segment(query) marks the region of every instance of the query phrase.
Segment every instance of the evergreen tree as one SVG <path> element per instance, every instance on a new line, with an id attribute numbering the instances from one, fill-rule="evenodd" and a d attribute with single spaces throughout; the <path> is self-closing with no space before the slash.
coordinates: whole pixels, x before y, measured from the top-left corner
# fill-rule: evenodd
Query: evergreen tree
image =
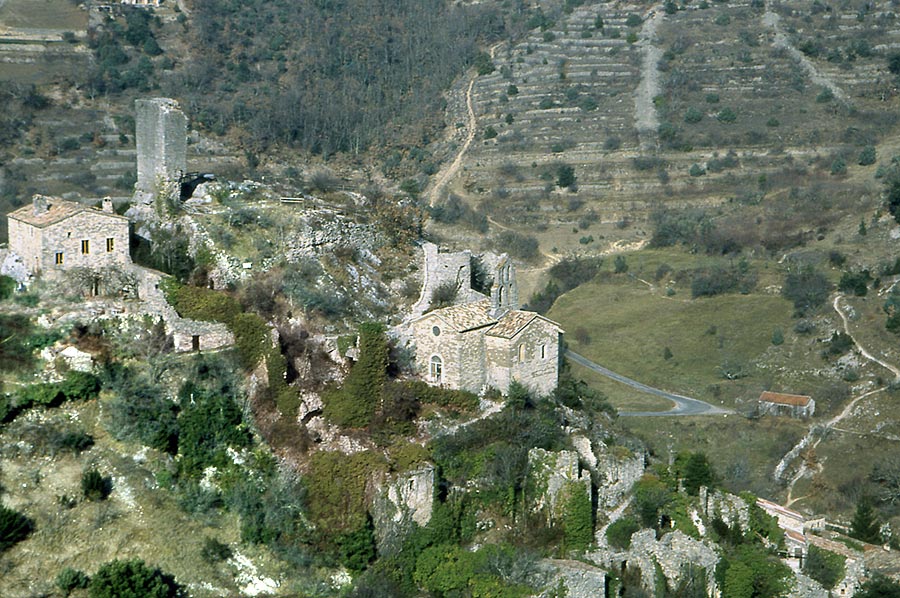
<path id="1" fill-rule="evenodd" d="M 685 490 L 688 494 L 696 496 L 699 492 L 700 486 L 710 486 L 713 482 L 714 478 L 712 470 L 705 453 L 699 452 L 691 454 L 685 466 L 684 471 L 683 483 Z"/>
<path id="2" fill-rule="evenodd" d="M 880 544 L 882 541 L 880 530 L 880 523 L 871 501 L 868 497 L 863 497 L 858 504 L 857 508 L 851 523 L 850 536 L 867 543 Z"/>

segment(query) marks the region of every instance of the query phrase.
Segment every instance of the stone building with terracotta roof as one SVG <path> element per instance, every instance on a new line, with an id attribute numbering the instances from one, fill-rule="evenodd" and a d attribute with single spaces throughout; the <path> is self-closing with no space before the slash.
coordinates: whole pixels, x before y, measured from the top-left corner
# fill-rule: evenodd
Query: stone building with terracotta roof
<path id="1" fill-rule="evenodd" d="M 815 406 L 815 402 L 810 396 L 780 393 L 765 391 L 760 396 L 758 402 L 758 411 L 761 416 L 767 414 L 776 416 L 785 415 L 796 418 L 806 418 L 810 417 L 814 414 Z"/>
<path id="2" fill-rule="evenodd" d="M 506 393 L 513 379 L 540 394 L 548 394 L 557 388 L 562 330 L 558 324 L 536 313 L 518 309 L 514 270 L 510 260 L 504 256 L 496 266 L 490 298 L 480 295 L 480 299 L 431 311 L 412 320 L 411 325 L 416 348 L 416 366 L 420 375 L 429 383 L 478 393 L 488 386 Z"/>
<path id="3" fill-rule="evenodd" d="M 100 268 L 112 266 L 123 266 L 130 263 L 129 244 L 129 222 L 127 218 L 114 213 L 111 200 L 104 198 L 101 209 L 72 201 L 36 195 L 31 203 L 8 214 L 9 240 L 9 249 L 23 260 L 24 265 L 32 275 L 53 276 L 74 268 Z"/>

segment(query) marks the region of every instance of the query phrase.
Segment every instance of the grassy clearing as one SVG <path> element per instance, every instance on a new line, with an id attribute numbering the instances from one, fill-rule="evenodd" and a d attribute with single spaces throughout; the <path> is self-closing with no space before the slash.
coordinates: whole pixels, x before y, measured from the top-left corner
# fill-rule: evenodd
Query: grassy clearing
<path id="1" fill-rule="evenodd" d="M 21 28 L 54 29 L 65 31 L 74 31 L 87 29 L 87 11 L 83 10 L 68 0 L 6 0 L 0 7 L 0 24 L 9 27 Z"/>
<path id="2" fill-rule="evenodd" d="M 753 366 L 768 352 L 785 350 L 771 345 L 774 328 L 790 331 L 793 307 L 779 295 L 763 294 L 738 295 L 732 294 L 689 300 L 690 289 L 679 288 L 672 297 L 660 288 L 622 274 L 583 285 L 560 298 L 549 315 L 561 323 L 574 350 L 613 370 L 651 385 L 730 406 L 755 397 L 762 388 L 772 382 L 772 375 Z M 662 257 L 655 252 L 628 256 L 629 263 L 643 266 L 634 268 L 636 272 L 655 270 L 654 264 Z M 666 257 L 675 270 L 692 262 L 696 268 L 708 260 L 673 252 Z M 731 380 L 725 378 L 725 371 L 742 372 L 745 376 Z M 667 346 L 671 355 L 667 360 Z"/>

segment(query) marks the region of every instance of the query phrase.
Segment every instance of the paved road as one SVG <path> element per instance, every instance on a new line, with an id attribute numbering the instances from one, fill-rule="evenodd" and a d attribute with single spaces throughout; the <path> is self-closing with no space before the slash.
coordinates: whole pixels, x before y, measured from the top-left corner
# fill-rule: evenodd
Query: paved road
<path id="1" fill-rule="evenodd" d="M 622 375 L 616 373 L 568 349 L 566 356 L 574 362 L 604 376 L 624 384 L 642 392 L 664 398 L 672 401 L 676 405 L 669 410 L 661 411 L 619 412 L 618 416 L 650 417 L 655 416 L 680 416 L 713 415 L 732 413 L 732 411 L 720 408 L 699 400 L 672 393 L 648 386 Z"/>

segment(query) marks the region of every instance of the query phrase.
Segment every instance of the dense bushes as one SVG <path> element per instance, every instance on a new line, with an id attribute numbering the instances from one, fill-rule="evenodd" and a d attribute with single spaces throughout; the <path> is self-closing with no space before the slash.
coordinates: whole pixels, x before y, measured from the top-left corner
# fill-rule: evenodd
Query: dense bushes
<path id="1" fill-rule="evenodd" d="M 91 579 L 88 587 L 90 598 L 179 598 L 187 596 L 186 592 L 177 584 L 172 576 L 162 572 L 159 568 L 148 567 L 144 562 L 138 559 L 124 561 L 116 560 L 106 563 L 100 567 Z"/>
<path id="2" fill-rule="evenodd" d="M 609 525 L 606 531 L 606 537 L 611 547 L 626 550 L 630 547 L 632 535 L 642 528 L 637 521 L 628 517 L 622 517 Z"/>
<path id="3" fill-rule="evenodd" d="M 826 590 L 830 590 L 844 577 L 844 568 L 845 558 L 837 554 L 822 549 L 814 545 L 810 545 L 807 557 L 803 564 L 803 572 L 820 583 Z"/>
<path id="4" fill-rule="evenodd" d="M 831 284 L 825 275 L 819 272 L 809 265 L 790 270 L 782 288 L 782 295 L 793 302 L 795 309 L 800 313 L 817 308 L 825 302 L 831 290 Z"/>
<path id="5" fill-rule="evenodd" d="M 29 518 L 24 515 L 2 505 L 0 505 L 0 554 L 1 554 L 30 535 L 34 528 L 33 523 Z"/>
<path id="6" fill-rule="evenodd" d="M 600 272 L 603 262 L 603 258 L 574 257 L 562 260 L 551 267 L 548 271 L 550 279 L 544 289 L 533 295 L 529 300 L 527 308 L 541 313 L 547 313 L 557 298 L 572 289 L 591 280 Z"/>
<path id="7" fill-rule="evenodd" d="M 389 353 L 387 340 L 383 325 L 369 322 L 361 325 L 359 331 L 359 359 L 352 367 L 341 388 L 332 388 L 323 393 L 324 413 L 328 419 L 338 425 L 348 427 L 362 427 L 369 424 L 379 404 L 383 387 L 385 383 Z"/>

